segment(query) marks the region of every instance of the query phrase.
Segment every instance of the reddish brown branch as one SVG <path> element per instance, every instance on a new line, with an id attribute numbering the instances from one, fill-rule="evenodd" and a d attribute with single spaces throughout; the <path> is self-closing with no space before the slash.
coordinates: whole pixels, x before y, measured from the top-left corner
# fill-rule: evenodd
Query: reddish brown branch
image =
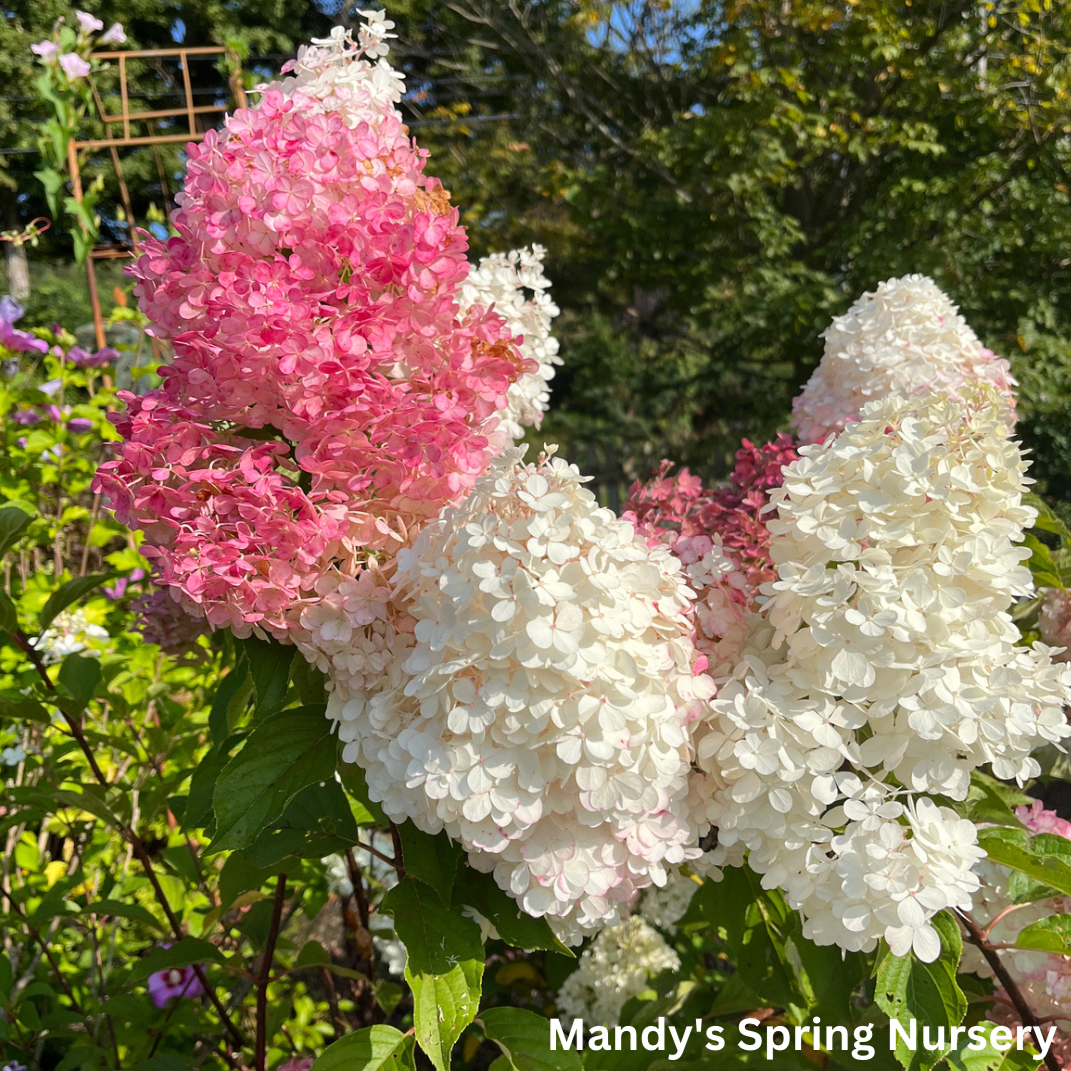
<path id="1" fill-rule="evenodd" d="M 267 1037 L 267 1010 L 268 988 L 276 943 L 279 935 L 286 887 L 286 874 L 279 874 L 277 881 L 271 922 L 257 981 L 256 1012 L 256 1030 L 254 1064 L 254 1071 L 266 1071 Z"/>
<path id="2" fill-rule="evenodd" d="M 1040 1029 L 1040 1023 L 1011 974 L 1007 969 L 998 952 L 987 940 L 981 928 L 969 914 L 960 910 L 959 914 L 967 933 L 969 941 L 979 949 L 1007 994 L 1009 999 L 1020 1019 L 1024 1027 Z M 1043 1059 L 1049 1071 L 1062 1071 L 1059 1061 L 1051 1048 Z"/>

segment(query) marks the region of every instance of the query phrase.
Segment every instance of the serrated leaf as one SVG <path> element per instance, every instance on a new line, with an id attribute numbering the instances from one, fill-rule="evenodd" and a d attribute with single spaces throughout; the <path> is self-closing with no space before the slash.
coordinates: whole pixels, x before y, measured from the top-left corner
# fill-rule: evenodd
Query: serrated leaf
<path id="1" fill-rule="evenodd" d="M 947 912 L 940 912 L 931 922 L 941 940 L 941 955 L 932 963 L 924 963 L 912 952 L 905 956 L 885 955 L 878 968 L 875 995 L 876 1003 L 893 1019 L 897 1020 L 906 1030 L 917 1029 L 919 1038 L 927 1025 L 933 1034 L 943 1026 L 945 1038 L 951 1039 L 950 1028 L 961 1024 L 966 1012 L 967 1002 L 955 978 L 962 950 L 962 942 L 957 923 Z M 937 1063 L 950 1050 L 926 1050 L 919 1041 L 913 1049 L 898 1035 L 895 1055 L 902 1066 L 909 1071 L 920 1071 Z"/>
<path id="2" fill-rule="evenodd" d="M 377 1025 L 354 1032 L 328 1046 L 312 1065 L 312 1071 L 402 1071 L 413 1067 L 413 1039 L 392 1027 L 385 1025 Z"/>
<path id="3" fill-rule="evenodd" d="M 244 747 L 223 769 L 216 782 L 213 797 L 216 831 L 211 846 L 212 851 L 241 849 L 251 845 L 257 836 L 279 818 L 290 801 L 308 785 L 334 779 L 336 747 L 331 724 L 325 717 L 323 707 L 302 707 L 278 713 L 264 720 L 248 739 Z"/>
<path id="4" fill-rule="evenodd" d="M 32 521 L 32 517 L 17 507 L 10 505 L 5 505 L 0 510 L 0 556 L 6 553 L 20 538 Z"/>
<path id="5" fill-rule="evenodd" d="M 517 903 L 499 888 L 492 875 L 479 873 L 463 863 L 454 888 L 453 903 L 471 906 L 493 924 L 502 940 L 514 947 L 530 951 L 541 950 L 557 952 L 574 958 L 575 954 L 556 937 L 545 918 L 535 918 L 521 911 Z"/>
<path id="6" fill-rule="evenodd" d="M 579 1053 L 572 1050 L 551 1051 L 549 1046 L 550 1020 L 525 1009 L 500 1007 L 489 1009 L 479 1016 L 485 1035 L 499 1046 L 513 1071 L 580 1071 L 582 1063 Z"/>
<path id="7" fill-rule="evenodd" d="M 118 575 L 113 571 L 105 573 L 79 577 L 66 582 L 52 592 L 38 616 L 38 628 L 40 633 L 45 632 L 58 614 L 96 588 Z"/>
<path id="8" fill-rule="evenodd" d="M 979 843 L 992 861 L 1017 871 L 1037 881 L 1066 895 L 1071 895 L 1071 863 L 1058 854 L 1038 854 L 1025 830 L 1017 830 L 1005 828 L 980 829 L 978 837 Z"/>
<path id="9" fill-rule="evenodd" d="M 1001 1051 L 992 1047 L 987 1034 L 986 1046 L 981 1050 L 976 1051 L 967 1047 L 950 1054 L 947 1059 L 951 1071 L 1036 1071 L 1041 1061 L 1041 1057 L 1027 1050 L 1018 1050 L 1014 1047 L 1006 1051 Z"/>
<path id="10" fill-rule="evenodd" d="M 1071 957 L 1071 915 L 1060 914 L 1048 916 L 1024 928 L 1015 940 L 1018 948 L 1041 950 Z"/>
<path id="11" fill-rule="evenodd" d="M 473 1021 L 479 1005 L 484 964 L 484 952 L 478 924 L 458 912 L 447 909 L 432 888 L 408 876 L 384 897 L 383 910 L 393 915 L 395 932 L 408 951 L 405 978 L 413 991 L 415 1033 L 418 1042 L 438 1071 L 449 1071 L 451 1049 L 466 1026 Z"/>
<path id="12" fill-rule="evenodd" d="M 1034 525 L 1035 528 L 1057 535 L 1064 539 L 1071 540 L 1071 532 L 1064 523 L 1041 497 L 1034 493 L 1029 492 L 1023 495 L 1023 504 L 1034 508 L 1038 515 Z"/>

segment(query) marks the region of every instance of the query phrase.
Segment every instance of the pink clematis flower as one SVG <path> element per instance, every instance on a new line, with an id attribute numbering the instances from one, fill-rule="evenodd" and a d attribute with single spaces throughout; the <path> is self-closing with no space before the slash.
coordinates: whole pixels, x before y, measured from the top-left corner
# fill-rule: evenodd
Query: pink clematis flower
<path id="1" fill-rule="evenodd" d="M 91 65 L 83 58 L 76 53 L 66 53 L 59 58 L 60 65 L 66 75 L 72 80 L 87 76 L 91 71 Z"/>

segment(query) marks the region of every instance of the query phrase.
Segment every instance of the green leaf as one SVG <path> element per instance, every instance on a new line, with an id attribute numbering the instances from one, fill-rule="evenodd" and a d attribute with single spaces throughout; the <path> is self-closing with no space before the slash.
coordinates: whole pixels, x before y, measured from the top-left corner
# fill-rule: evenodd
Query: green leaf
<path id="1" fill-rule="evenodd" d="M 63 659 L 58 675 L 58 683 L 75 699 L 84 707 L 93 697 L 102 680 L 102 672 L 100 663 L 97 659 L 70 653 Z"/>
<path id="2" fill-rule="evenodd" d="M 521 911 L 516 902 L 499 888 L 492 875 L 480 873 L 462 863 L 453 892 L 453 903 L 470 905 L 494 925 L 499 935 L 507 944 L 530 951 L 541 950 L 558 952 L 575 959 L 575 954 L 556 937 L 545 918 L 535 918 Z"/>
<path id="3" fill-rule="evenodd" d="M 102 574 L 97 574 L 76 578 L 66 582 L 52 592 L 38 616 L 38 624 L 39 632 L 44 632 L 59 613 L 87 594 L 117 575 L 114 571 Z"/>
<path id="4" fill-rule="evenodd" d="M 291 678 L 301 702 L 306 705 L 319 704 L 327 704 L 327 692 L 326 688 L 327 676 L 314 665 L 308 662 L 300 651 L 295 651 L 291 669 Z"/>
<path id="5" fill-rule="evenodd" d="M 302 789 L 317 782 L 325 782 L 334 778 L 336 749 L 331 723 L 324 717 L 324 707 L 303 707 L 278 713 L 264 720 L 249 738 L 240 752 L 225 767 L 216 781 L 212 799 L 217 829 L 211 845 L 212 852 L 249 847 L 260 832 L 276 821 L 289 803 Z"/>
<path id="6" fill-rule="evenodd" d="M 1041 950 L 1071 957 L 1071 915 L 1060 914 L 1048 916 L 1024 928 L 1016 939 L 1016 945 L 1020 948 Z"/>
<path id="7" fill-rule="evenodd" d="M 377 980 L 373 985 L 376 1001 L 388 1018 L 400 1002 L 402 995 L 402 990 L 400 986 L 387 980 Z"/>
<path id="8" fill-rule="evenodd" d="M 473 1021 L 479 1005 L 484 964 L 484 953 L 478 925 L 460 913 L 445 908 L 434 890 L 408 876 L 384 897 L 383 910 L 393 915 L 395 932 L 406 948 L 408 957 L 404 975 L 413 992 L 415 1033 L 418 1042 L 438 1071 L 449 1071 L 451 1050 L 464 1028 Z"/>
<path id="9" fill-rule="evenodd" d="M 787 912 L 779 895 L 769 897 L 749 867 L 727 868 L 720 882 L 706 881 L 693 897 L 693 906 L 696 912 L 727 945 L 737 974 L 761 999 L 762 1003 L 784 1007 L 805 1004 L 794 990 L 793 980 L 786 964 L 783 938 L 777 925 L 777 917 L 786 918 Z"/>
<path id="10" fill-rule="evenodd" d="M 979 831 L 978 842 L 992 861 L 1017 871 L 1037 881 L 1066 895 L 1071 895 L 1071 863 L 1057 854 L 1038 854 L 1036 847 L 1040 837 L 1030 838 L 1026 831 L 1006 828 L 990 828 Z M 1065 842 L 1070 848 L 1071 842 Z M 1048 843 L 1043 841 L 1042 847 Z"/>
<path id="11" fill-rule="evenodd" d="M 216 946 L 206 941 L 188 937 L 174 943 L 170 948 L 158 947 L 152 949 L 134 965 L 129 979 L 132 983 L 146 980 L 150 975 L 166 969 L 187 967 L 211 962 L 225 965 L 226 959 Z"/>
<path id="12" fill-rule="evenodd" d="M 238 742 L 238 737 L 232 737 L 221 746 L 208 752 L 194 770 L 190 780 L 189 790 L 183 820 L 183 828 L 190 831 L 202 828 L 211 820 L 212 810 L 212 799 L 218 777 L 229 761 L 229 753 Z"/>
<path id="13" fill-rule="evenodd" d="M 582 1063 L 579 1053 L 572 1050 L 551 1052 L 549 1045 L 550 1023 L 546 1018 L 524 1009 L 503 1007 L 489 1009 L 481 1014 L 480 1019 L 485 1035 L 501 1047 L 512 1071 L 580 1071 Z"/>
<path id="14" fill-rule="evenodd" d="M 257 866 L 269 868 L 276 866 L 289 856 L 320 857 L 345 851 L 359 843 L 358 827 L 350 803 L 340 785 L 333 778 L 321 784 L 315 783 L 302 790 L 287 806 L 279 820 L 273 827 L 263 830 L 246 850 L 249 860 Z"/>
<path id="15" fill-rule="evenodd" d="M 214 697 L 209 716 L 209 731 L 213 741 L 220 745 L 229 734 L 229 714 L 232 701 L 249 680 L 247 663 L 243 659 L 223 678 Z"/>
<path id="16" fill-rule="evenodd" d="M 5 592 L 0 591 L 0 631 L 6 632 L 13 635 L 18 629 L 18 616 L 16 608 L 14 604 Z"/>
<path id="17" fill-rule="evenodd" d="M 229 855 L 220 872 L 219 882 L 220 910 L 225 913 L 242 893 L 260 888 L 272 875 L 272 870 L 255 866 L 243 852 L 237 851 Z"/>
<path id="18" fill-rule="evenodd" d="M 84 910 L 86 914 L 126 918 L 143 924 L 159 931 L 163 931 L 164 927 L 146 908 L 139 904 L 122 902 L 117 900 L 107 899 L 93 902 Z"/>
<path id="19" fill-rule="evenodd" d="M 1023 494 L 1023 504 L 1034 508 L 1038 515 L 1033 527 L 1059 536 L 1063 539 L 1071 540 L 1071 532 L 1064 523 L 1041 497 L 1034 493 Z"/>
<path id="20" fill-rule="evenodd" d="M 329 1046 L 314 1062 L 311 1071 L 402 1071 L 413 1067 L 413 1039 L 392 1027 L 385 1025 L 376 1025 L 350 1034 Z"/>
<path id="21" fill-rule="evenodd" d="M 922 1031 L 928 1025 L 934 1035 L 943 1026 L 945 1039 L 951 1039 L 950 1028 L 961 1024 L 966 1013 L 967 1002 L 955 978 L 962 951 L 962 941 L 956 921 L 946 912 L 941 912 L 931 921 L 941 940 L 941 954 L 933 963 L 924 963 L 911 952 L 906 956 L 886 955 L 878 967 L 875 998 L 879 1006 L 905 1029 L 918 1031 L 914 1050 L 901 1037 L 897 1038 L 896 1057 L 903 1067 L 912 1071 L 932 1067 L 949 1049 L 929 1051 L 922 1044 Z"/>
<path id="22" fill-rule="evenodd" d="M 0 508 L 0 557 L 4 554 L 19 540 L 26 529 L 32 522 L 32 517 L 17 507 L 11 505 L 7 505 Z"/>
<path id="23" fill-rule="evenodd" d="M 403 860 L 406 871 L 419 881 L 435 889 L 444 905 L 449 906 L 458 862 L 462 854 L 461 846 L 455 843 L 444 833 L 433 835 L 422 832 L 409 820 L 398 827 L 402 845 Z"/>
<path id="24" fill-rule="evenodd" d="M 992 1047 L 987 1035 L 986 1047 L 982 1050 L 976 1051 L 966 1047 L 948 1055 L 948 1063 L 951 1071 L 1036 1071 L 1041 1061 L 1038 1055 L 1027 1050 L 1018 1050 L 1014 1047 L 1006 1051 L 1001 1051 Z"/>
<path id="25" fill-rule="evenodd" d="M 251 637 L 238 642 L 247 663 L 255 694 L 254 718 L 273 713 L 281 708 L 285 700 L 294 654 L 293 649 L 274 640 L 266 641 Z"/>
<path id="26" fill-rule="evenodd" d="M 1031 551 L 1031 556 L 1026 563 L 1030 569 L 1036 587 L 1046 587 L 1065 588 L 1059 574 L 1059 569 L 1053 558 L 1052 551 L 1036 537 L 1027 532 L 1025 532 L 1021 544 Z"/>

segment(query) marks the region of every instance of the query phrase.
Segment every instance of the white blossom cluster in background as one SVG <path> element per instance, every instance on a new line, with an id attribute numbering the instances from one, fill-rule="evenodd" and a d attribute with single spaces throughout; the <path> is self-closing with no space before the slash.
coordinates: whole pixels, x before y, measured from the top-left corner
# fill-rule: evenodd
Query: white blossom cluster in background
<path id="1" fill-rule="evenodd" d="M 679 957 L 658 932 L 640 916 L 632 916 L 603 930 L 582 954 L 576 969 L 566 978 L 557 995 L 558 1014 L 565 1020 L 583 1019 L 586 1025 L 616 1025 L 626 1002 L 646 990 L 651 980 L 664 970 L 677 970 L 680 966 Z"/>
<path id="2" fill-rule="evenodd" d="M 667 869 L 698 855 L 697 834 L 687 819 L 687 780 L 691 761 L 690 725 L 703 715 L 714 684 L 696 672 L 689 611 L 693 595 L 681 579 L 679 563 L 664 546 L 652 547 L 598 504 L 575 467 L 555 458 L 525 464 L 522 450 L 510 450 L 483 477 L 468 500 L 422 530 L 412 550 L 400 552 L 396 583 L 416 624 L 411 649 L 391 662 L 383 688 L 370 697 L 336 683 L 328 708 L 346 745 L 342 756 L 365 769 L 370 794 L 395 821 L 409 818 L 428 833 L 444 829 L 468 851 L 471 864 L 494 878 L 531 915 L 548 917 L 560 937 L 573 942 L 622 916 L 638 890 L 667 880 Z"/>
<path id="3" fill-rule="evenodd" d="M 696 879 L 677 871 L 672 873 L 664 887 L 651 886 L 642 893 L 637 910 L 638 915 L 653 926 L 663 930 L 671 930 L 686 912 L 699 885 Z"/>
<path id="4" fill-rule="evenodd" d="M 526 427 L 538 429 L 549 403 L 548 384 L 555 374 L 555 366 L 561 364 L 558 342 L 550 333 L 552 321 L 560 312 L 548 294 L 550 283 L 544 275 L 543 264 L 546 252 L 543 246 L 535 245 L 504 254 L 498 253 L 483 258 L 471 270 L 461 289 L 461 304 L 463 311 L 476 305 L 494 308 L 505 320 L 514 337 L 524 336 L 519 348 L 524 357 L 538 362 L 538 370 L 521 376 L 509 389 L 507 396 L 508 407 L 500 416 L 501 426 L 512 441 L 520 440 Z"/>
<path id="5" fill-rule="evenodd" d="M 818 367 L 793 404 L 793 422 L 803 443 L 819 442 L 855 418 L 866 403 L 893 395 L 909 396 L 921 392 L 957 392 L 973 383 L 989 383 L 997 388 L 1006 406 L 1006 419 L 1013 422 L 1015 382 L 1007 361 L 985 348 L 949 299 L 928 276 L 911 275 L 881 283 L 874 292 L 865 294 L 843 315 L 836 318 L 824 334 L 826 350 Z"/>
<path id="6" fill-rule="evenodd" d="M 979 880 L 971 869 L 981 856 L 974 825 L 928 800 L 929 794 L 965 799 L 972 769 L 990 762 L 996 776 L 1024 781 L 1040 772 L 1031 750 L 1071 735 L 1063 709 L 1071 693 L 1071 669 L 1053 663 L 1048 647 L 1023 648 L 1008 611 L 1014 597 L 1032 591 L 1030 573 L 1020 562 L 1030 553 L 1015 544 L 1036 514 L 1022 503 L 1026 463 L 1011 437 L 993 389 L 977 389 L 964 398 L 940 394 L 873 402 L 829 444 L 803 447 L 771 499 L 778 512 L 768 523 L 778 580 L 762 587 L 770 600 L 745 659 L 712 704 L 716 717 L 698 742 L 697 761 L 706 776 L 692 781 L 696 805 L 719 833 L 718 863 L 726 848 L 743 844 L 766 887 L 779 886 L 805 917 L 805 934 L 820 943 L 868 951 L 884 936 L 898 955 L 911 948 L 927 962 L 939 955 L 939 938 L 928 920 L 943 908 L 968 907 Z"/>
<path id="7" fill-rule="evenodd" d="M 109 640 L 109 634 L 103 627 L 89 622 L 84 612 L 79 610 L 58 613 L 50 625 L 35 641 L 35 648 L 45 666 L 60 662 L 68 655 L 82 652 L 99 646 L 100 642 Z"/>

